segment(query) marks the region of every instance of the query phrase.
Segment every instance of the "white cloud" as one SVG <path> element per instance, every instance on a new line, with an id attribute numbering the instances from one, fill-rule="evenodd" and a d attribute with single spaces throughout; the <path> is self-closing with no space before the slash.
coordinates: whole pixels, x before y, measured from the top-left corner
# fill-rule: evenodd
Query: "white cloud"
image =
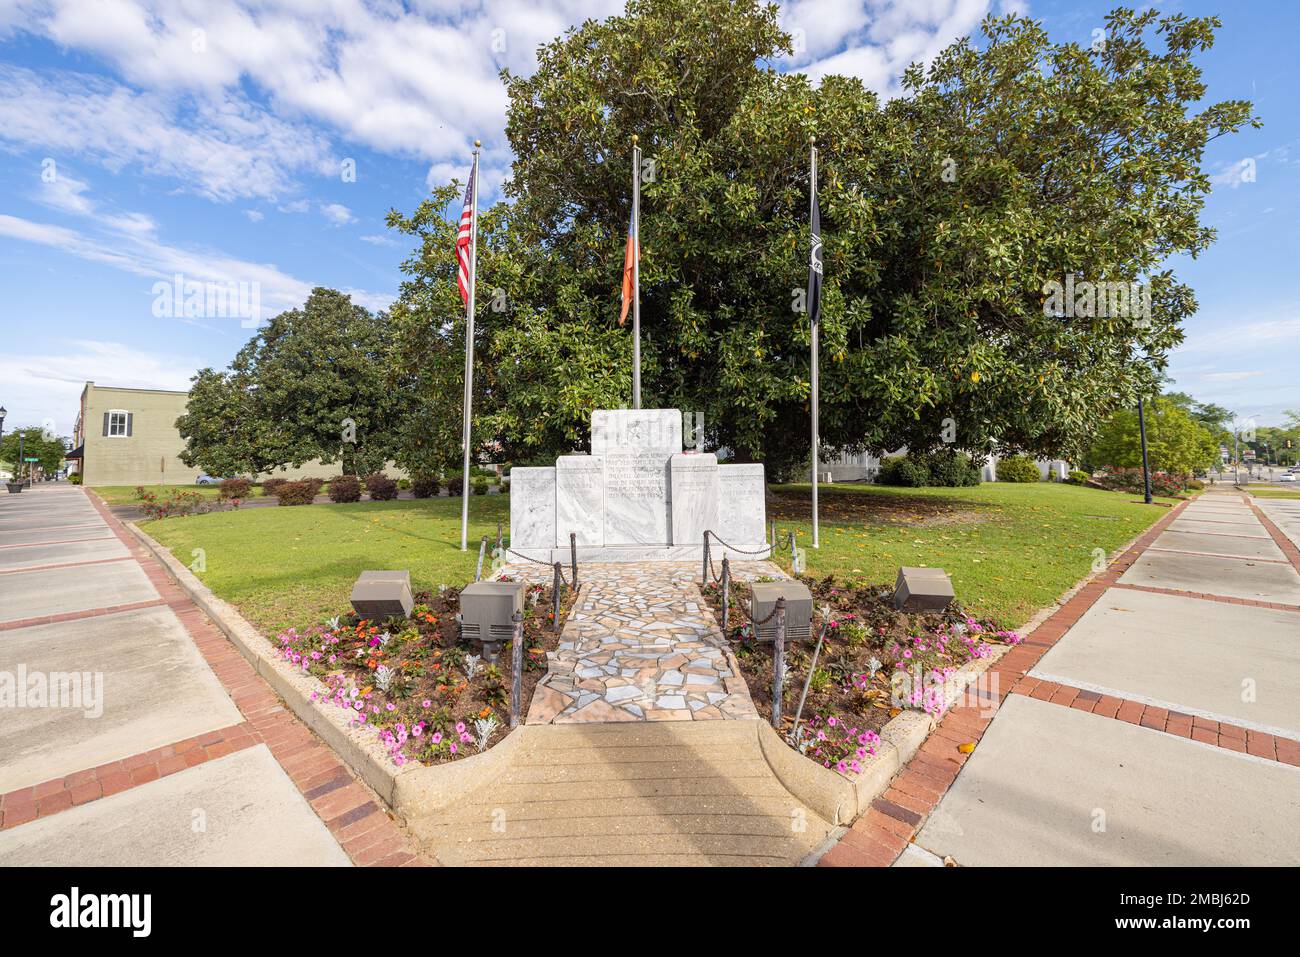
<path id="1" fill-rule="evenodd" d="M 346 225 L 356 221 L 356 219 L 348 208 L 342 204 L 334 203 L 320 204 L 320 212 L 326 219 L 336 225 Z"/>
<path id="2" fill-rule="evenodd" d="M 390 246 L 395 247 L 401 245 L 398 241 L 386 234 L 374 234 L 360 236 L 360 240 L 369 244 L 379 246 Z"/>
<path id="3" fill-rule="evenodd" d="M 243 211 L 246 218 L 255 223 L 263 220 L 265 215 L 261 212 L 256 210 L 247 209 Z"/>
<path id="4" fill-rule="evenodd" d="M 1248 371 L 1228 371 L 1208 373 L 1203 376 L 1204 380 L 1215 382 L 1237 381 L 1262 376 L 1267 373 L 1263 370 L 1252 370 Z"/>
<path id="5" fill-rule="evenodd" d="M 786 6 L 782 22 L 786 29 L 802 28 L 807 39 L 807 51 L 794 59 L 798 70 L 816 81 L 830 74 L 854 75 L 885 98 L 899 95 L 898 77 L 913 62 L 928 63 L 949 44 L 971 33 L 990 11 L 990 0 L 799 0 Z M 1000 3 L 999 12 L 1010 9 Z"/>
<path id="6" fill-rule="evenodd" d="M 6 428 L 40 424 L 51 419 L 58 435 L 71 435 L 82 388 L 87 380 L 106 386 L 185 390 L 189 388 L 189 380 L 200 364 L 195 358 L 140 350 L 119 343 L 90 340 L 64 340 L 47 353 L 22 355 L 6 352 L 0 356 L 0 378 L 9 394 Z"/>
<path id="7" fill-rule="evenodd" d="M 273 198 L 290 189 L 296 172 L 336 167 L 327 138 L 305 126 L 284 122 L 238 97 L 191 102 L 133 90 L 98 77 L 55 70 L 34 71 L 0 64 L 0 141 L 63 155 L 86 156 L 115 172 L 130 168 L 178 180 L 185 189 L 221 202 L 243 197 Z"/>

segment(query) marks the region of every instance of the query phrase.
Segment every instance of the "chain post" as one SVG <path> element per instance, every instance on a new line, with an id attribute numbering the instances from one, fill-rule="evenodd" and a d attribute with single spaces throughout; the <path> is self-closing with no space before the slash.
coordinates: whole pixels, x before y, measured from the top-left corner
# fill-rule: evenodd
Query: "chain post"
<path id="1" fill-rule="evenodd" d="M 496 554 L 500 556 L 503 543 L 503 524 L 499 520 L 498 524 L 496 540 Z"/>
<path id="2" fill-rule="evenodd" d="M 772 726 L 779 731 L 781 724 L 782 698 L 785 667 L 786 605 L 784 596 L 780 596 L 776 604 L 776 623 L 774 643 L 774 680 L 772 714 Z"/>
<path id="3" fill-rule="evenodd" d="M 773 518 L 770 523 L 770 547 L 774 550 L 778 544 L 776 522 Z"/>
<path id="4" fill-rule="evenodd" d="M 702 570 L 702 585 L 707 586 L 710 580 L 709 576 L 710 556 L 710 531 L 705 529 L 703 537 L 704 541 L 703 547 Z"/>
<path id="5" fill-rule="evenodd" d="M 510 729 L 518 727 L 521 704 L 522 692 L 523 648 L 523 618 L 521 613 L 516 611 L 513 616 L 512 659 L 512 679 L 510 709 Z"/>
<path id="6" fill-rule="evenodd" d="M 554 564 L 553 597 L 553 626 L 556 631 L 559 631 L 562 579 L 561 563 L 557 560 Z"/>
<path id="7" fill-rule="evenodd" d="M 488 539 L 485 534 L 481 539 L 479 552 L 477 562 L 475 578 L 476 582 L 481 581 L 483 565 Z"/>
<path id="8" fill-rule="evenodd" d="M 577 556 L 576 533 L 570 532 L 570 539 L 571 563 L 571 580 L 570 587 L 576 593 L 578 586 L 578 573 Z"/>
<path id="9" fill-rule="evenodd" d="M 721 623 L 724 640 L 728 634 L 729 610 L 729 598 L 730 576 L 729 558 L 724 554 L 722 565 L 721 599 L 722 605 L 722 616 Z"/>
<path id="10" fill-rule="evenodd" d="M 796 541 L 796 535 L 793 529 L 788 532 L 788 538 L 790 555 L 790 559 L 792 566 L 792 570 L 796 566 L 797 562 Z"/>

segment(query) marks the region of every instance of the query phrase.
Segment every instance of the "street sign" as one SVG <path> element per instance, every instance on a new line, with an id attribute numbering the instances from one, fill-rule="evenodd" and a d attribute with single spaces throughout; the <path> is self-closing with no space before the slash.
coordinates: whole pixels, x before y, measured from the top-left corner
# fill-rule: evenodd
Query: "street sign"
<path id="1" fill-rule="evenodd" d="M 29 463 L 36 463 L 40 461 L 39 457 L 24 457 L 23 461 Z"/>

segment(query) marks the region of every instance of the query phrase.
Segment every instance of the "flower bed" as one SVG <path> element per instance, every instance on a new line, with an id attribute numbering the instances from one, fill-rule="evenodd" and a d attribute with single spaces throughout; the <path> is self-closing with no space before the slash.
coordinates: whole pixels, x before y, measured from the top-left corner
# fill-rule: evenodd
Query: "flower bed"
<path id="1" fill-rule="evenodd" d="M 905 613 L 892 608 L 892 588 L 885 586 L 847 586 L 830 577 L 820 580 L 803 577 L 814 598 L 813 639 L 786 643 L 786 670 L 782 696 L 783 738 L 801 753 L 844 774 L 860 772 L 862 762 L 876 753 L 884 724 L 906 707 L 938 716 L 944 709 L 944 683 L 962 664 L 991 655 L 994 644 L 1015 644 L 1021 640 L 1015 632 L 999 630 L 993 622 L 969 617 L 956 602 L 942 613 Z M 729 638 L 759 715 L 771 722 L 774 643 L 754 641 L 748 617 L 749 585 L 734 581 L 730 589 Z M 828 622 L 825 639 L 812 676 L 797 738 L 792 736 L 794 718 L 823 621 Z M 710 583 L 703 591 L 720 622 L 721 598 L 719 585 Z"/>
<path id="2" fill-rule="evenodd" d="M 327 690 L 311 694 L 318 706 L 344 708 L 353 713 L 349 726 L 373 728 L 397 767 L 412 762 L 437 764 L 484 751 L 509 733 L 509 691 L 512 679 L 510 642 L 505 643 L 495 666 L 482 658 L 478 644 L 462 641 L 455 617 L 459 610 L 459 589 L 447 588 L 435 593 L 419 592 L 410 618 L 373 622 L 349 614 L 303 630 L 292 628 L 276 637 L 281 657 L 322 681 Z M 524 661 L 520 715 L 524 719 L 537 681 L 547 672 L 546 654 L 558 644 L 558 629 L 552 628 L 552 596 L 550 586 L 530 586 L 526 591 L 524 626 Z M 561 610 L 561 625 L 572 595 L 564 595 Z"/>

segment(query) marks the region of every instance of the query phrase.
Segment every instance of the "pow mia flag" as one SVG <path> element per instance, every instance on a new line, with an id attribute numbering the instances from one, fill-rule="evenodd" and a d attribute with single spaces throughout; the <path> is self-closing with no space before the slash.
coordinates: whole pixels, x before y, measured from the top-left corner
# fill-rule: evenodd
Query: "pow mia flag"
<path id="1" fill-rule="evenodd" d="M 814 164 L 814 171 L 811 184 L 810 206 L 811 226 L 811 243 L 807 297 L 807 308 L 811 324 L 816 328 L 820 319 L 820 305 L 823 265 L 822 243 L 817 195 L 817 183 Z"/>

